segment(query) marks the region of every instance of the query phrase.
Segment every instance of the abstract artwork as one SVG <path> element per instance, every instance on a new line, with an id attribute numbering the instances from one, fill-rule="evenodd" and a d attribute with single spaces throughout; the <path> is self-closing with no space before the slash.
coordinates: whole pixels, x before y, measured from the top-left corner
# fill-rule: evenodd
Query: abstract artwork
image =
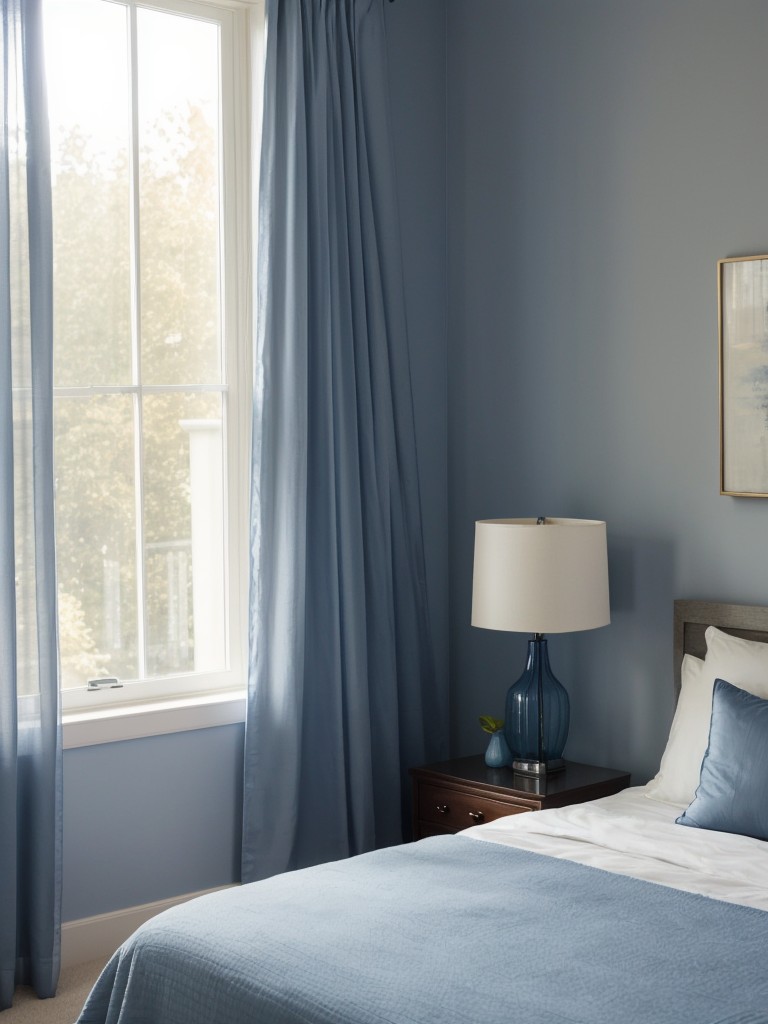
<path id="1" fill-rule="evenodd" d="M 720 363 L 720 492 L 727 495 L 768 498 L 768 256 L 725 258 L 718 262 L 718 286 Z"/>

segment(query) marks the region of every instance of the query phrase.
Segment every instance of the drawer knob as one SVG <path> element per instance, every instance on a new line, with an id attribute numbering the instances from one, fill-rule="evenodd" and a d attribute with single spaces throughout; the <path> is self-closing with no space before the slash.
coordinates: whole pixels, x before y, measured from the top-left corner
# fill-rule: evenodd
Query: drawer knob
<path id="1" fill-rule="evenodd" d="M 441 814 L 445 815 L 449 813 L 450 809 L 448 804 L 441 804 L 436 806 L 436 810 Z"/>
<path id="2" fill-rule="evenodd" d="M 469 811 L 469 817 L 476 823 L 481 823 L 484 819 L 484 813 L 481 811 L 475 811 L 477 812 Z"/>

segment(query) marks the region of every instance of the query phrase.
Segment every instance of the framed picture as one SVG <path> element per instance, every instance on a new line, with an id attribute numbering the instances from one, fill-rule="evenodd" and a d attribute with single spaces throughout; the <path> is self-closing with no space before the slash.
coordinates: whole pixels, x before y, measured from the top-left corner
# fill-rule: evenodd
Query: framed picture
<path id="1" fill-rule="evenodd" d="M 720 494 L 749 497 L 768 497 L 768 256 L 725 258 L 718 262 L 719 361 L 720 371 Z"/>

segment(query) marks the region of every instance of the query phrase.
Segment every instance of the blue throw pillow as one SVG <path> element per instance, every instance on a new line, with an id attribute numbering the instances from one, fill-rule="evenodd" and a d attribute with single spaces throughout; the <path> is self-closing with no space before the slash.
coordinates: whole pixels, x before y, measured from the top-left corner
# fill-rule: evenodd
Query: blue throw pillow
<path id="1" fill-rule="evenodd" d="M 768 700 L 759 698 L 721 679 L 716 679 L 713 693 L 713 704 L 708 747 L 702 762 L 700 782 L 693 800 L 684 813 L 676 819 L 678 824 L 711 830 L 740 834 L 764 840 L 768 839 Z"/>

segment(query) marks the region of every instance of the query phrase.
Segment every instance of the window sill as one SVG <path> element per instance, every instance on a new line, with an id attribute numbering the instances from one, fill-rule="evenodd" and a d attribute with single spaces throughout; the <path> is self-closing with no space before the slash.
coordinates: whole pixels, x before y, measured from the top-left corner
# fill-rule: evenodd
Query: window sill
<path id="1" fill-rule="evenodd" d="M 232 724 L 245 722 L 246 694 L 244 690 L 205 694 L 169 700 L 110 706 L 93 710 L 68 711 L 63 714 L 63 749 L 69 749 Z"/>

